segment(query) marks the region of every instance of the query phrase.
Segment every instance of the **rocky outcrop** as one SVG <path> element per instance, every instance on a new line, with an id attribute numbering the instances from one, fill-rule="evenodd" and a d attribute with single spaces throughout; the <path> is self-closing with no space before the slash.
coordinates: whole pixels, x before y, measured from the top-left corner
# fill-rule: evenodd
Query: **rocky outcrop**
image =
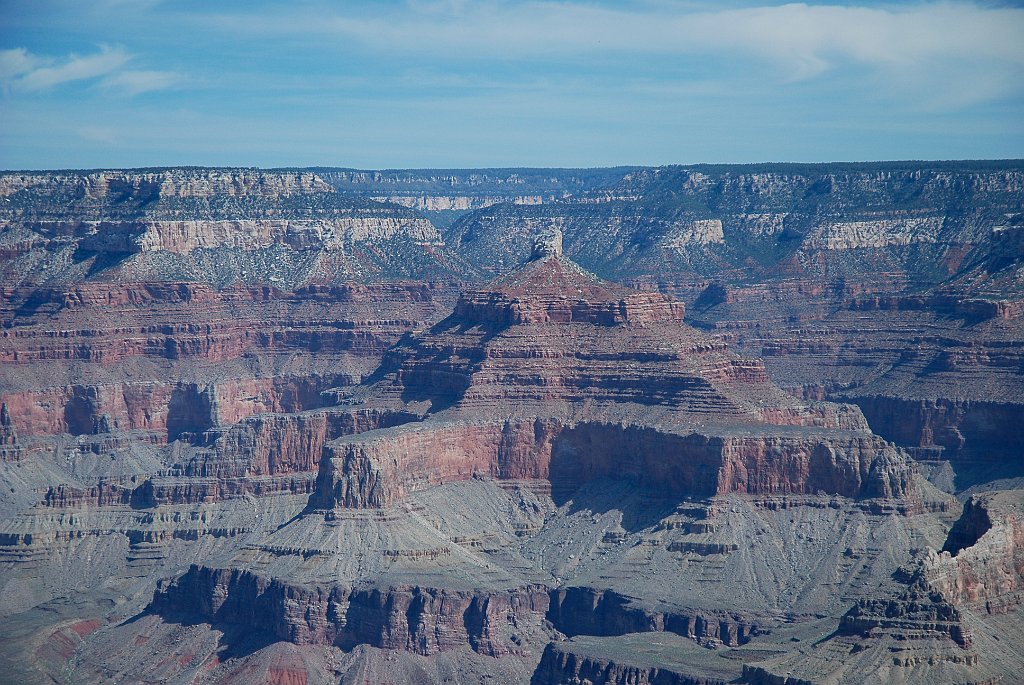
<path id="1" fill-rule="evenodd" d="M 549 643 L 544 651 L 539 664 L 531 679 L 531 685 L 575 685 L 585 683 L 601 683 L 609 685 L 725 685 L 728 680 L 692 675 L 668 666 L 639 666 L 631 664 L 628 657 L 619 662 L 611 657 L 602 658 L 574 652 L 570 643 Z"/>
<path id="2" fill-rule="evenodd" d="M 544 588 L 531 586 L 500 591 L 479 591 L 405 586 L 384 588 L 304 587 L 242 571 L 193 566 L 186 574 L 157 588 L 149 610 L 187 615 L 222 625 L 260 625 L 280 639 L 301 645 L 338 645 L 349 650 L 359 644 L 429 655 L 469 646 L 475 651 L 492 657 L 520 650 L 513 638 L 516 624 L 538 625 L 547 609 L 548 596 Z"/>
<path id="3" fill-rule="evenodd" d="M 17 448 L 18 438 L 8 406 L 5 402 L 0 404 L 0 453 L 5 454 L 9 451 L 13 452 Z"/>
<path id="4" fill-rule="evenodd" d="M 1014 654 L 1019 623 L 1014 619 L 1021 603 L 1021 571 L 1024 567 L 1020 553 L 1020 491 L 1005 491 L 969 499 L 960 518 L 954 525 L 940 554 L 931 549 L 892 575 L 899 585 L 891 591 L 860 599 L 840 620 L 839 629 L 803 651 L 777 656 L 764 664 L 744 664 L 743 683 L 810 683 L 825 678 L 851 683 L 845 672 L 859 680 L 867 676 L 883 679 L 894 677 L 910 682 L 953 682 L 992 683 L 1006 678 L 1007 660 L 998 643 L 1008 641 Z"/>
<path id="5" fill-rule="evenodd" d="M 682 497 L 705 498 L 733 493 L 758 495 L 827 493 L 859 498 L 904 498 L 910 493 L 911 472 L 902 457 L 870 432 L 856 408 L 797 403 L 771 385 L 759 361 L 734 358 L 721 341 L 704 336 L 680 323 L 682 312 L 666 295 L 635 292 L 597 279 L 561 256 L 561 234 L 551 229 L 540 234 L 530 262 L 483 288 L 461 296 L 452 315 L 428 331 L 393 348 L 377 373 L 382 378 L 368 391 L 387 403 L 428 403 L 430 417 L 421 423 L 338 441 L 326 449 L 311 507 L 389 507 L 409 492 L 480 475 L 500 479 L 549 480 L 557 502 L 587 482 L 601 478 L 629 479 L 642 487 Z M 652 410 L 660 412 L 658 420 L 640 418 Z"/>
<path id="6" fill-rule="evenodd" d="M 316 490 L 310 499 L 310 506 L 321 509 L 344 508 L 387 507 L 401 500 L 408 492 L 455 480 L 464 480 L 479 475 L 520 479 L 540 479 L 545 477 L 550 457 L 552 427 L 538 421 L 513 424 L 473 426 L 469 425 L 415 426 L 374 433 L 365 440 L 345 441 L 329 445 L 320 464 Z"/>
<path id="7" fill-rule="evenodd" d="M 575 298 L 563 296 L 542 299 L 496 296 L 492 293 L 467 293 L 460 298 L 454 316 L 460 319 L 495 326 L 556 322 L 577 322 L 611 326 L 623 324 L 639 324 L 676 321 L 681 322 L 684 317 L 684 306 L 661 295 L 645 293 L 628 294 L 617 301 L 592 303 L 581 297 Z"/>
<path id="8" fill-rule="evenodd" d="M 923 573 L 932 587 L 953 603 L 981 608 L 988 613 L 1003 613 L 1019 609 L 1024 602 L 1024 509 L 1019 491 L 1009 491 L 993 494 L 973 497 L 965 504 L 962 516 L 954 525 L 941 552 L 931 554 L 925 559 Z"/>
<path id="9" fill-rule="evenodd" d="M 962 613 L 937 591 L 929 586 L 923 576 L 916 576 L 906 590 L 894 598 L 861 600 L 842 617 L 839 630 L 845 633 L 870 637 L 885 633 L 904 639 L 922 638 L 930 636 L 940 636 L 948 638 L 964 649 L 971 647 L 971 636 L 963 621 Z"/>
<path id="10" fill-rule="evenodd" d="M 946 544 L 940 553 L 931 550 L 919 564 L 902 575 L 907 588 L 891 599 L 863 599 L 843 617 L 839 631 L 867 636 L 885 633 L 903 639 L 940 635 L 948 638 L 965 650 L 973 645 L 973 639 L 964 613 L 979 609 L 986 613 L 1004 613 L 1019 609 L 1024 599 L 1024 525 L 1019 491 L 1009 491 L 970 499 L 965 505 L 963 514 L 950 531 Z M 975 664 L 978 656 L 969 655 Z"/>
<path id="11" fill-rule="evenodd" d="M 414 490 L 481 475 L 501 479 L 550 479 L 555 500 L 563 499 L 584 484 L 598 478 L 628 479 L 647 489 L 680 497 L 707 498 L 724 494 L 774 495 L 828 493 L 858 498 L 902 498 L 912 494 L 912 475 L 904 460 L 882 441 L 872 436 L 854 436 L 813 441 L 798 437 L 721 437 L 698 434 L 678 434 L 634 426 L 587 423 L 569 426 L 539 421 L 497 424 L 419 424 L 351 438 L 330 445 L 323 459 L 311 505 L 318 508 L 390 506 Z"/>
<path id="12" fill-rule="evenodd" d="M 1012 428 L 1024 420 L 1024 404 L 947 398 L 927 399 L 859 395 L 850 398 L 863 412 L 873 430 L 885 438 L 903 446 L 917 448 L 936 448 L 946 459 L 999 460 L 1010 454 L 1017 454 L 1024 446 L 1024 436 Z"/>
<path id="13" fill-rule="evenodd" d="M 547 618 L 557 630 L 570 637 L 578 635 L 611 636 L 648 632 L 668 632 L 692 639 L 702 644 L 738 646 L 747 642 L 758 632 L 758 619 L 737 613 L 696 609 L 645 607 L 636 600 L 609 590 L 599 590 L 587 587 L 568 587 L 552 591 Z"/>

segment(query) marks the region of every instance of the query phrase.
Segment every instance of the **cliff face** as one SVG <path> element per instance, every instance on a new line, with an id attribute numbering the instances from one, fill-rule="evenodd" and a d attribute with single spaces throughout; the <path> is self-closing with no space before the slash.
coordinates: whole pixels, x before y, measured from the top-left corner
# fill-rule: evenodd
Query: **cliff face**
<path id="1" fill-rule="evenodd" d="M 852 249 L 876 263 L 867 268 L 895 267 L 914 280 L 933 282 L 951 275 L 934 268 L 945 259 L 956 272 L 959 265 L 948 261 L 955 252 L 982 254 L 994 239 L 993 229 L 1004 224 L 1006 212 L 1020 212 L 1024 190 L 1024 174 L 1013 162 L 958 166 L 954 164 L 768 165 L 743 167 L 668 167 L 634 171 L 609 191 L 597 191 L 554 204 L 517 208 L 498 206 L 466 215 L 449 232 L 448 241 L 480 260 L 480 264 L 500 271 L 506 254 L 522 259 L 529 250 L 528 233 L 543 225 L 556 226 L 566 235 L 566 254 L 603 276 L 634 277 L 650 275 L 669 282 L 680 273 L 709 275 L 737 268 L 764 275 L 788 271 L 787 263 L 808 274 L 853 277 L 865 272 L 863 260 L 849 261 Z"/>
<path id="2" fill-rule="evenodd" d="M 1024 405 L 1017 402 L 1002 402 L 943 398 L 931 399 L 867 396 L 858 396 L 853 400 L 861 408 L 872 427 L 881 435 L 898 444 L 920 449 L 925 455 L 932 450 L 943 454 L 950 459 L 969 459 L 985 461 L 997 461 L 1009 454 L 1019 453 L 1023 445 L 1021 437 L 1017 432 L 1009 429 L 1024 418 Z"/>
<path id="3" fill-rule="evenodd" d="M 1024 187 L 1019 162 L 573 170 L 400 171 L 200 169 L 0 174 L 0 616 L 0 668 L 26 654 L 30 668 L 78 681 L 314 682 L 453 681 L 699 683 L 726 682 L 990 682 L 1021 671 L 1019 502 L 988 490 L 1017 484 L 1024 300 L 1019 279 Z M 955 501 L 923 477 L 969 502 L 954 524 Z"/>
<path id="4" fill-rule="evenodd" d="M 382 589 L 306 588 L 236 570 L 192 567 L 184 576 L 158 587 L 151 608 L 155 611 L 183 612 L 214 623 L 263 626 L 278 638 L 300 645 L 338 645 L 349 650 L 356 645 L 370 645 L 382 649 L 407 651 L 426 656 L 469 646 L 476 652 L 495 658 L 519 650 L 509 633 L 508 623 L 537 624 L 548 606 L 548 595 L 542 587 L 524 587 L 503 592 L 481 593 L 409 586 Z"/>
<path id="5" fill-rule="evenodd" d="M 428 244 L 439 244 L 440 236 L 427 219 L 387 217 L 356 217 L 316 220 L 286 219 L 193 220 L 109 221 L 64 223 L 60 222 L 25 222 L 26 228 L 55 239 L 66 238 L 79 239 L 82 248 L 92 252 L 122 255 L 153 252 L 166 252 L 176 255 L 187 255 L 197 250 L 222 248 L 250 251 L 279 247 L 294 250 L 314 250 L 341 251 L 357 242 L 388 241 L 400 235 Z"/>
<path id="6" fill-rule="evenodd" d="M 650 632 L 670 632 L 703 644 L 721 644 L 736 646 L 748 642 L 758 631 L 757 618 L 730 612 L 662 610 L 637 606 L 628 598 L 611 591 L 602 591 L 591 588 L 571 587 L 553 591 L 547 618 L 561 632 L 570 637 L 577 635 L 612 636 Z"/>
<path id="7" fill-rule="evenodd" d="M 1017 610 L 1024 599 L 1024 511 L 1019 491 L 1010 491 L 992 495 L 973 497 L 965 504 L 963 514 L 950 531 L 946 544 L 940 553 L 930 555 L 924 564 L 924 574 L 935 589 L 952 602 L 969 605 L 983 605 L 985 612 L 1000 613 Z"/>
<path id="8" fill-rule="evenodd" d="M 184 433 L 197 433 L 262 412 L 296 412 L 325 405 L 321 392 L 357 382 L 401 335 L 432 318 L 444 302 L 435 286 L 406 283 L 365 286 L 309 287 L 290 292 L 269 288 L 216 290 L 205 284 L 89 284 L 70 289 L 45 288 L 6 301 L 3 320 L 11 325 L 3 333 L 0 400 L 8 404 L 13 428 L 23 436 L 68 433 L 78 435 L 115 430 L 152 432 L 154 438 L 171 442 Z"/>
<path id="9" fill-rule="evenodd" d="M 31 286 L 87 280 L 198 281 L 224 286 L 235 281 L 292 288 L 311 283 L 403 276 L 451 276 L 451 256 L 445 249 L 436 228 L 426 219 L 399 205 L 342 195 L 312 172 L 267 172 L 251 170 L 192 170 L 179 170 L 41 175 L 7 174 L 0 176 L 0 188 L 5 200 L 0 211 L 0 241 L 5 246 L 4 286 Z"/>
<path id="10" fill-rule="evenodd" d="M 695 675 L 688 673 L 686 667 L 634 665 L 635 655 L 625 655 L 621 657 L 602 657 L 574 651 L 575 644 L 567 643 L 553 643 L 546 647 L 539 664 L 531 679 L 531 685 L 574 685 L 578 683 L 605 683 L 611 685 L 723 685 L 732 679 Z"/>
<path id="11" fill-rule="evenodd" d="M 903 460 L 885 443 L 872 435 L 814 441 L 799 437 L 738 438 L 693 434 L 683 435 L 621 425 L 583 423 L 571 426 L 539 421 L 518 424 L 440 425 L 420 424 L 366 437 L 358 436 L 330 445 L 322 461 L 311 505 L 318 507 L 383 507 L 395 504 L 409 492 L 479 475 L 502 479 L 550 479 L 555 500 L 563 499 L 589 481 L 604 478 L 628 479 L 643 488 L 681 496 L 703 498 L 726 494 L 775 495 L 826 493 L 858 498 L 902 498 L 913 492 L 911 474 Z"/>

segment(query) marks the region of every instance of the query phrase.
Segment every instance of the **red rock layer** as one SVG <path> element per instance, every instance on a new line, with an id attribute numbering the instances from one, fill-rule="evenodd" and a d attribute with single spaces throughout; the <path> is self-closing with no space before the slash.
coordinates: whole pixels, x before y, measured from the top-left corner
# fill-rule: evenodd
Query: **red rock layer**
<path id="1" fill-rule="evenodd" d="M 468 291 L 461 296 L 452 315 L 421 335 L 404 340 L 387 354 L 374 392 L 395 402 L 425 402 L 432 413 L 451 406 L 464 416 L 578 415 L 580 406 L 599 419 L 610 420 L 626 417 L 632 422 L 652 422 L 651 411 L 670 421 L 784 425 L 865 430 L 867 425 L 855 409 L 833 405 L 809 405 L 781 392 L 769 379 L 761 360 L 740 358 L 730 352 L 722 339 L 702 334 L 681 322 L 682 307 L 660 293 L 640 293 L 601 281 L 556 254 L 539 258 L 481 290 Z"/>
<path id="2" fill-rule="evenodd" d="M 605 477 L 630 479 L 645 487 L 685 497 L 708 497 L 732 493 L 757 495 L 830 493 L 851 497 L 901 498 L 912 492 L 911 470 L 882 439 L 863 433 L 810 436 L 725 436 L 664 432 L 653 428 L 593 423 L 564 426 L 556 421 L 533 421 L 498 424 L 449 424 L 408 426 L 340 441 L 328 446 L 310 502 L 313 507 L 383 507 L 396 503 L 409 492 L 443 483 L 481 475 L 501 479 L 550 479 L 553 495 L 564 497 L 590 480 Z"/>
<path id="3" fill-rule="evenodd" d="M 209 446 L 197 450 L 172 471 L 172 475 L 187 478 L 235 478 L 317 471 L 326 443 L 340 437 L 398 425 L 416 418 L 405 412 L 373 408 L 359 409 L 329 408 L 319 411 L 290 414 L 267 414 L 251 417 L 227 428 L 210 431 L 201 437 Z"/>
<path id="4" fill-rule="evenodd" d="M 431 319 L 441 304 L 435 299 L 442 285 L 397 283 L 375 285 L 311 286 L 287 293 L 270 287 L 217 289 L 197 283 L 115 284 L 91 283 L 68 289 L 55 288 L 10 292 L 1 307 L 0 359 L 11 374 L 0 398 L 9 407 L 13 430 L 23 436 L 69 433 L 82 435 L 103 430 L 145 430 L 161 434 L 168 440 L 264 412 L 292 412 L 323 406 L 321 391 L 357 381 L 401 335 Z M 218 370 L 218 366 L 236 360 L 250 368 L 254 360 L 272 360 L 286 357 L 293 372 Z M 115 367 L 137 358 L 150 358 L 132 374 L 136 380 L 120 378 Z M 205 376 L 211 381 L 180 380 Z M 273 369 L 273 361 L 261 365 Z"/>
<path id="5" fill-rule="evenodd" d="M 134 356 L 169 358 L 199 357 L 215 361 L 233 360 L 249 349 L 311 349 L 327 351 L 353 351 L 379 355 L 403 332 L 419 324 L 424 306 L 429 308 L 438 286 L 427 284 L 388 284 L 377 286 L 337 286 L 309 287 L 286 293 L 271 287 L 216 289 L 209 285 L 177 283 L 113 285 L 96 283 L 80 285 L 69 290 L 47 288 L 6 293 L 0 362 L 17 363 L 44 360 L 81 360 L 109 364 Z M 379 313 L 385 307 L 408 316 L 389 318 L 355 318 L 373 308 Z M 31 317 L 36 311 L 54 315 L 44 319 Z"/>
<path id="6" fill-rule="evenodd" d="M 603 283 L 570 261 L 561 259 L 558 253 L 539 259 L 495 282 L 485 290 L 469 290 L 460 297 L 454 315 L 459 321 L 498 326 L 551 322 L 564 323 L 576 322 L 607 326 L 626 324 L 681 322 L 684 316 L 683 305 L 660 293 L 641 293 L 608 283 Z"/>
<path id="7" fill-rule="evenodd" d="M 233 424 L 251 415 L 269 412 L 294 412 L 320 407 L 323 403 L 320 393 L 323 389 L 346 383 L 350 380 L 346 375 L 321 377 L 284 377 L 231 380 L 207 384 L 146 382 L 66 386 L 3 394 L 3 401 L 10 407 L 14 429 L 23 436 L 64 434 L 85 435 L 112 430 L 126 431 L 133 430 L 151 431 L 164 441 L 173 440 L 185 432 L 198 433 L 215 426 Z"/>

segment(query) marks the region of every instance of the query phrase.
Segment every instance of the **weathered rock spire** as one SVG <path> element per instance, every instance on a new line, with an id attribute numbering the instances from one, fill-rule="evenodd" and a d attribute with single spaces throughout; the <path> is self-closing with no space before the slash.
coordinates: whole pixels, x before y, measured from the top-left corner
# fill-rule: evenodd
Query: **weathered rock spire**
<path id="1" fill-rule="evenodd" d="M 555 228 L 550 228 L 542 231 L 535 235 L 530 261 L 544 259 L 550 257 L 561 257 L 562 253 L 562 235 L 561 231 Z"/>
<path id="2" fill-rule="evenodd" d="M 0 445 L 17 445 L 17 436 L 14 430 L 12 418 L 9 411 L 7 403 L 0 404 Z"/>

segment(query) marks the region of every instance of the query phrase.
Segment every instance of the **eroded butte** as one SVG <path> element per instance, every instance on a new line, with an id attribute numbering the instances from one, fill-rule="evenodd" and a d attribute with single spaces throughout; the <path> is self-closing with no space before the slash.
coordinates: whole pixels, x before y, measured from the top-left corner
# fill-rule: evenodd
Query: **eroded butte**
<path id="1" fill-rule="evenodd" d="M 1008 682 L 1024 669 L 1024 502 L 1017 481 L 1020 453 L 1004 422 L 1019 410 L 1019 307 L 1006 254 L 957 267 L 945 291 L 878 295 L 850 250 L 892 262 L 934 225 L 925 220 L 830 221 L 800 236 L 802 266 L 784 255 L 758 284 L 729 279 L 725 265 L 757 239 L 778 241 L 785 221 L 745 219 L 751 234 L 737 240 L 735 214 L 679 219 L 656 247 L 694 261 L 716 255 L 723 276 L 712 281 L 678 267 L 655 289 L 648 278 L 605 280 L 576 263 L 610 203 L 621 218 L 639 208 L 665 218 L 648 199 L 663 190 L 657 172 L 565 180 L 578 196 L 549 203 L 537 178 L 538 206 L 514 196 L 420 194 L 422 179 L 393 180 L 388 203 L 366 197 L 375 187 L 356 173 L 170 171 L 46 177 L 7 175 L 0 189 L 15 200 L 4 230 L 6 289 L 0 445 L 4 482 L 0 577 L 4 669 L 23 682 L 310 683 L 705 683 Z M 982 182 L 1008 208 L 1020 203 L 1019 170 Z M 416 209 L 469 212 L 446 224 L 452 248 Z M 741 192 L 767 195 L 798 182 L 761 174 Z M 814 285 L 814 254 L 826 273 L 847 269 L 843 289 Z M 614 269 L 638 269 L 649 259 L 639 238 Z M 513 268 L 469 267 L 482 244 Z M 673 186 L 701 198 L 708 175 L 695 172 Z M 950 388 L 969 376 L 990 390 L 958 394 Z M 908 329 L 918 331 L 912 351 L 896 354 Z M 996 241 L 1021 228 L 1011 216 Z M 999 300 L 982 293 L 983 282 L 1002 289 Z"/>

